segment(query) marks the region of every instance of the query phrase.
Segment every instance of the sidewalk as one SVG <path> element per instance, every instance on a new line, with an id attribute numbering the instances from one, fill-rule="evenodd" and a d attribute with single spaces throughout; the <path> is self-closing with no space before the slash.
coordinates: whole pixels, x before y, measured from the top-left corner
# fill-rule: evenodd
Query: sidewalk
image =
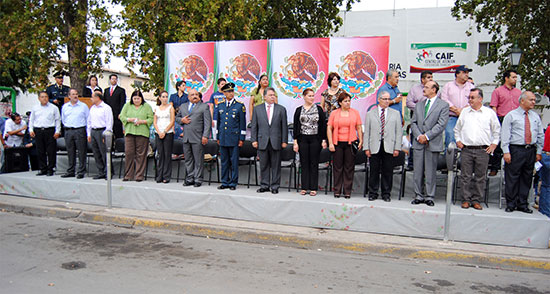
<path id="1" fill-rule="evenodd" d="M 105 225 L 113 225 L 130 228 L 158 229 L 181 232 L 187 235 L 228 240 L 307 249 L 347 252 L 354 254 L 365 254 L 398 258 L 440 260 L 481 267 L 501 268 L 515 270 L 533 270 L 550 272 L 550 249 L 541 249 L 510 247 L 426 239 L 338 230 L 329 230 L 244 221 L 161 212 L 135 210 L 118 208 L 108 209 L 102 206 L 87 205 L 13 196 L 0 194 L 0 211 L 5 212 L 23 213 L 31 216 L 48 217 Z"/>

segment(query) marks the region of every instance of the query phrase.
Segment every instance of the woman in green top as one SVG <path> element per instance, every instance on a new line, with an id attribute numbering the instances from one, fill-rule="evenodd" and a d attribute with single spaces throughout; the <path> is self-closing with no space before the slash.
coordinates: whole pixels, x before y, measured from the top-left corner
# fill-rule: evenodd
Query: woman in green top
<path id="1" fill-rule="evenodd" d="M 267 75 L 265 74 L 264 74 L 260 76 L 260 79 L 258 83 L 258 86 L 252 90 L 252 95 L 249 103 L 249 107 L 248 111 L 250 114 L 250 121 L 252 120 L 252 116 L 254 107 L 263 103 L 264 103 L 264 98 L 263 98 L 265 87 L 266 89 L 269 85 L 269 80 Z M 276 97 L 275 103 L 278 103 L 278 99 Z"/>
<path id="2" fill-rule="evenodd" d="M 145 102 L 143 95 L 138 89 L 132 93 L 130 101 L 123 106 L 120 115 L 120 119 L 124 126 L 125 136 L 125 171 L 123 181 L 135 180 L 140 183 L 144 178 L 149 140 L 149 131 L 154 118 L 154 114 L 150 105 Z"/>

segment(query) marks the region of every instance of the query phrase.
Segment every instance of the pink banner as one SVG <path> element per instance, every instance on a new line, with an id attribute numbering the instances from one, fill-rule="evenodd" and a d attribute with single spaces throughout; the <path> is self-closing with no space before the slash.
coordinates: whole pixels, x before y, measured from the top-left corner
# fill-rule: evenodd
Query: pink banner
<path id="1" fill-rule="evenodd" d="M 303 90 L 307 88 L 312 88 L 316 96 L 316 101 L 320 101 L 322 91 L 327 88 L 326 79 L 328 72 L 329 42 L 329 38 L 319 38 L 315 39 L 282 39 L 270 40 L 271 66 L 272 70 L 271 79 L 271 85 L 275 88 L 278 93 L 278 103 L 286 107 L 288 117 L 290 122 L 292 121 L 294 112 L 297 107 L 303 104 L 302 95 Z"/>
<path id="2" fill-rule="evenodd" d="M 169 78 L 165 86 L 167 91 L 171 94 L 177 92 L 175 85 L 177 81 L 184 80 L 186 83 L 186 93 L 191 89 L 195 89 L 203 94 L 203 101 L 208 101 L 213 91 L 215 64 L 214 66 L 215 42 L 197 42 L 193 43 L 180 43 L 166 44 L 166 49 L 167 73 L 164 75 Z"/>
<path id="3" fill-rule="evenodd" d="M 385 83 L 385 72 L 387 71 L 389 63 L 389 36 L 381 37 L 364 37 L 342 38 L 330 38 L 330 59 L 329 66 L 330 72 L 337 72 L 341 78 L 341 87 L 352 95 L 352 102 L 351 107 L 359 111 L 363 122 L 368 108 L 372 105 L 376 103 L 376 92 L 380 86 Z"/>

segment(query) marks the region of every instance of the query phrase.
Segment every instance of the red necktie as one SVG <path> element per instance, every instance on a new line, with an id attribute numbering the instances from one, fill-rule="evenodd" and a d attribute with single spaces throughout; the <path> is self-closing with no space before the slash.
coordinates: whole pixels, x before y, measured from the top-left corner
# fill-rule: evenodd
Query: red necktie
<path id="1" fill-rule="evenodd" d="M 110 92 L 110 96 L 112 96 L 114 89 L 114 87 L 111 87 Z"/>
<path id="2" fill-rule="evenodd" d="M 532 136 L 530 126 L 530 122 L 528 114 L 528 112 L 525 112 L 525 143 L 526 145 L 530 145 L 532 140 Z"/>
<path id="3" fill-rule="evenodd" d="M 383 140 L 385 125 L 385 114 L 384 116 L 385 109 L 383 108 L 381 108 L 381 114 L 380 118 L 381 122 L 381 137 Z"/>

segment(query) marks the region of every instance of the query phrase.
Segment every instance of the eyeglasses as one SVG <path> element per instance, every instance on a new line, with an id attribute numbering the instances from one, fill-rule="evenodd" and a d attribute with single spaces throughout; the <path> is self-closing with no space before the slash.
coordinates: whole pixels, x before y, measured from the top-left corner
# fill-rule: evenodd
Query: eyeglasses
<path id="1" fill-rule="evenodd" d="M 389 98 L 379 98 L 379 100 L 382 100 L 387 101 L 392 99 Z"/>

